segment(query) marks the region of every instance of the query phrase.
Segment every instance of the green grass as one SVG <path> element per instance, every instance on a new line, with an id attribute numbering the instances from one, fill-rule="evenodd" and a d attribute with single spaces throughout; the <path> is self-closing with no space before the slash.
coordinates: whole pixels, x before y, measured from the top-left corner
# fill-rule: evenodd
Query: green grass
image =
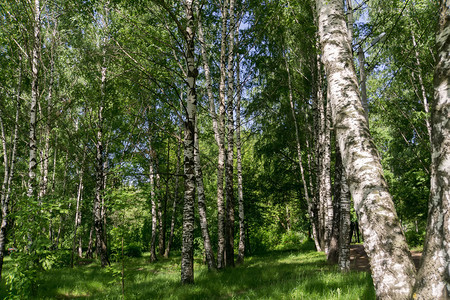
<path id="1" fill-rule="evenodd" d="M 187 286 L 180 285 L 180 256 L 175 256 L 169 259 L 161 259 L 155 264 L 148 263 L 148 256 L 126 259 L 125 282 L 125 299 L 312 299 L 375 299 L 374 291 L 370 274 L 363 272 L 352 272 L 345 274 L 341 274 L 336 267 L 327 265 L 324 255 L 311 250 L 273 252 L 246 258 L 245 264 L 232 269 L 228 269 L 218 272 L 209 272 L 205 266 L 201 264 L 201 260 L 196 260 L 195 267 L 195 284 Z M 73 269 L 68 268 L 54 269 L 40 273 L 37 294 L 31 299 L 121 299 L 120 277 L 113 275 L 113 270 L 101 269 L 97 263 L 87 265 L 78 266 Z M 4 298 L 6 294 L 4 281 L 0 285 L 0 298 Z M 8 266 L 12 264 L 12 260 L 5 260 L 5 276 L 8 272 Z M 112 269 L 119 270 L 121 264 L 114 264 Z"/>

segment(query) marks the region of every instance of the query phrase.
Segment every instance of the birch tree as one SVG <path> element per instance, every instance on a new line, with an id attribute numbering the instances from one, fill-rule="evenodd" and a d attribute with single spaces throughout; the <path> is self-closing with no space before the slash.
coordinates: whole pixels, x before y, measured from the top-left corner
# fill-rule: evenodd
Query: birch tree
<path id="1" fill-rule="evenodd" d="M 419 270 L 414 290 L 413 299 L 446 299 L 450 293 L 450 285 L 449 281 L 450 275 L 449 263 L 450 259 L 450 221 L 448 213 L 450 208 L 450 107 L 450 89 L 449 85 L 450 71 L 450 28 L 450 0 L 440 0 L 440 13 L 439 24 L 436 39 L 437 62 L 434 75 L 434 100 L 432 104 L 432 111 L 431 122 L 432 130 L 431 134 L 432 148 L 431 182 L 428 215 L 427 233 L 424 248 L 421 268 Z"/>
<path id="2" fill-rule="evenodd" d="M 379 157 L 368 130 L 368 125 L 361 102 L 355 70 L 353 66 L 352 53 L 344 15 L 343 2 L 338 0 L 331 0 L 325 1 L 317 0 L 317 7 L 319 35 L 324 63 L 337 138 L 342 154 L 342 158 L 355 208 L 359 218 L 365 242 L 365 248 L 370 260 L 372 275 L 378 299 L 406 299 L 410 297 L 415 276 L 415 269 L 386 182 L 382 174 L 382 169 Z"/>
<path id="3" fill-rule="evenodd" d="M 229 39 L 228 51 L 227 74 L 228 83 L 227 100 L 227 144 L 228 146 L 226 156 L 226 179 L 227 219 L 226 223 L 227 227 L 226 238 L 226 266 L 234 267 L 234 223 L 235 219 L 234 214 L 234 182 L 233 178 L 234 176 L 233 172 L 234 160 L 234 62 L 235 16 L 234 8 L 235 4 L 235 0 L 229 0 L 229 34 L 228 32 Z"/>
<path id="4" fill-rule="evenodd" d="M 155 179 L 157 170 L 155 170 L 155 165 L 154 163 L 156 154 L 152 147 L 151 142 L 151 138 L 149 141 L 149 159 L 150 157 L 149 166 L 149 175 L 151 206 L 151 219 L 152 217 L 151 226 L 151 233 L 150 256 L 150 262 L 154 262 L 157 261 L 156 250 L 157 223 L 157 211 L 156 190 L 156 186 Z"/>
<path id="5" fill-rule="evenodd" d="M 236 154 L 238 194 L 239 227 L 239 235 L 238 254 L 237 263 L 241 265 L 244 261 L 245 253 L 245 210 L 243 190 L 242 163 L 241 138 L 241 102 L 242 84 L 240 81 L 240 56 L 241 55 L 237 54 L 236 71 L 237 85 L 236 106 L 235 111 L 236 109 Z M 238 32 L 238 28 L 236 31 Z"/>
<path id="6" fill-rule="evenodd" d="M 106 54 L 107 38 L 109 7 L 108 8 L 109 2 L 105 2 L 99 25 L 103 31 L 103 35 L 101 45 L 102 54 L 100 68 L 100 74 L 101 78 L 100 87 L 100 100 L 97 108 L 96 157 L 95 163 L 96 177 L 94 209 L 94 225 L 96 236 L 96 250 L 100 258 L 102 267 L 109 265 L 109 261 L 106 240 L 106 230 L 103 217 L 104 203 L 103 193 L 105 185 L 105 163 L 104 134 L 104 121 L 103 112 L 105 107 L 106 95 L 107 73 L 107 63 Z"/>
<path id="7" fill-rule="evenodd" d="M 33 8 L 34 21 L 33 26 L 33 42 L 31 64 L 31 99 L 30 103 L 29 140 L 29 167 L 28 174 L 29 178 L 27 196 L 30 200 L 37 195 L 36 186 L 37 153 L 36 127 L 37 123 L 36 117 L 39 94 L 39 87 L 38 83 L 40 66 L 39 65 L 39 56 L 41 45 L 40 41 L 41 29 L 41 13 L 40 0 L 35 0 Z"/>
<path id="8" fill-rule="evenodd" d="M 198 206 L 200 221 L 201 232 L 203 241 L 206 260 L 208 267 L 211 271 L 216 269 L 216 265 L 210 236 L 209 232 L 206 211 L 207 213 L 207 208 L 205 200 L 205 191 L 203 181 L 203 173 L 200 158 L 200 153 L 198 132 L 197 123 L 195 128 L 194 145 L 195 175 L 196 177 Z"/>
<path id="9" fill-rule="evenodd" d="M 195 38 L 196 34 L 195 30 L 194 7 L 194 0 L 186 0 L 184 4 L 186 17 L 186 29 L 182 31 L 185 41 L 185 55 L 187 70 L 187 76 L 186 80 L 187 86 L 187 99 L 185 109 L 184 155 L 185 192 L 184 196 L 183 217 L 183 227 L 181 269 L 181 284 L 189 284 L 194 282 L 194 262 L 193 258 L 194 250 L 194 239 L 193 235 L 194 227 L 194 211 L 195 189 L 195 176 L 194 143 L 197 99 L 196 88 L 196 81 L 198 74 L 195 59 Z"/>
<path id="10" fill-rule="evenodd" d="M 226 153 L 225 148 L 225 101 L 226 67 L 226 42 L 227 30 L 228 4 L 229 0 L 223 0 L 221 7 L 222 24 L 221 33 L 220 67 L 219 98 L 219 113 L 217 118 L 218 138 L 218 148 L 219 152 L 218 155 L 217 178 L 217 195 L 218 217 L 218 242 L 217 267 L 220 269 L 225 267 L 225 257 L 226 235 L 226 215 L 224 197 L 224 188 L 223 188 Z"/>
<path id="11" fill-rule="evenodd" d="M 12 139 L 11 152 L 8 154 L 8 146 L 6 142 L 6 135 L 3 122 L 3 114 L 0 115 L 0 125 L 1 133 L 4 164 L 4 178 L 1 189 L 1 196 L 0 200 L 1 208 L 0 243 L 0 282 L 2 277 L 3 264 L 5 249 L 7 241 L 8 230 L 10 226 L 10 210 L 11 208 L 10 199 L 13 182 L 12 180 L 15 174 L 15 170 L 17 147 L 19 136 L 19 122 L 20 102 L 22 87 L 22 56 L 19 54 L 19 60 L 16 101 L 16 110 L 14 122 L 14 131 Z"/>

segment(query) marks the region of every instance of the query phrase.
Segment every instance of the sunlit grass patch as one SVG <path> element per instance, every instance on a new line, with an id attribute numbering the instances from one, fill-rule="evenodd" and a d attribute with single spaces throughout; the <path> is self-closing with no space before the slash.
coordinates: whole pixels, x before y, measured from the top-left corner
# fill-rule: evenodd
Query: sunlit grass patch
<path id="1" fill-rule="evenodd" d="M 142 258 L 126 258 L 125 263 L 125 299 L 132 299 L 375 299 L 374 291 L 370 275 L 365 272 L 350 272 L 346 274 L 340 273 L 337 267 L 328 265 L 324 254 L 305 249 L 300 251 L 276 251 L 257 256 L 247 257 L 244 264 L 236 267 L 214 272 L 208 271 L 207 267 L 201 263 L 200 259 L 195 260 L 195 285 L 182 286 L 180 282 L 180 256 L 175 256 L 168 259 L 160 258 L 158 262 L 151 264 L 146 253 Z M 121 299 L 121 280 L 120 275 L 121 263 L 114 263 L 111 268 L 101 269 L 97 263 L 77 266 L 73 269 L 68 268 L 54 269 L 40 273 L 39 286 L 35 299 Z"/>

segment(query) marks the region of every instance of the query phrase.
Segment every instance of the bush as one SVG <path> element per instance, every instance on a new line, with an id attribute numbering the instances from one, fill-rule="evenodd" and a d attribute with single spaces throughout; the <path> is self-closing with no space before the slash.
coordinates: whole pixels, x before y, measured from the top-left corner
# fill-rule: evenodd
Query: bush
<path id="1" fill-rule="evenodd" d="M 141 257 L 142 255 L 142 249 L 139 243 L 131 243 L 127 245 L 124 250 L 124 254 L 129 257 Z"/>
<path id="2" fill-rule="evenodd" d="M 65 267 L 70 266 L 71 260 L 71 250 L 60 249 L 55 251 L 54 252 L 52 256 L 48 256 L 46 260 L 52 260 L 52 266 L 57 267 Z"/>
<path id="3" fill-rule="evenodd" d="M 281 237 L 281 241 L 273 248 L 276 250 L 287 250 L 298 249 L 306 238 L 302 233 L 293 231 L 289 231 L 284 233 L 283 233 Z"/>
<path id="4" fill-rule="evenodd" d="M 408 230 L 405 234 L 407 242 L 410 247 L 422 246 L 424 242 L 425 234 L 425 232 L 417 232 L 413 230 L 409 231 Z"/>

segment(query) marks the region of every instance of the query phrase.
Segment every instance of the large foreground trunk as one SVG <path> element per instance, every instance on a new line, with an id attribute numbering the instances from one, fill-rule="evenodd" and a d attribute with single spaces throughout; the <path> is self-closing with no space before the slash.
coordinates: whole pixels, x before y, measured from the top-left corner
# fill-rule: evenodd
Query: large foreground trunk
<path id="1" fill-rule="evenodd" d="M 379 156 L 369 133 L 367 120 L 361 102 L 355 70 L 353 65 L 352 52 L 349 40 L 343 9 L 343 2 L 339 0 L 317 0 L 317 10 L 319 17 L 319 32 L 324 63 L 327 77 L 329 93 L 338 142 L 340 147 L 350 189 L 365 241 L 365 249 L 369 257 L 373 279 L 378 299 L 407 299 L 411 296 L 412 286 L 414 282 L 415 272 L 410 253 L 395 210 L 393 202 L 384 178 Z"/>
<path id="2" fill-rule="evenodd" d="M 450 203 L 450 103 L 449 97 L 450 93 L 449 81 L 450 75 L 450 0 L 440 0 L 441 10 L 438 34 L 436 38 L 438 58 L 434 76 L 435 100 L 432 107 L 432 161 L 430 194 L 427 233 L 422 260 L 422 264 L 417 276 L 415 295 L 417 299 L 446 299 L 450 294 L 449 286 L 450 278 L 449 262 L 450 258 L 450 219 L 449 215 Z"/>

